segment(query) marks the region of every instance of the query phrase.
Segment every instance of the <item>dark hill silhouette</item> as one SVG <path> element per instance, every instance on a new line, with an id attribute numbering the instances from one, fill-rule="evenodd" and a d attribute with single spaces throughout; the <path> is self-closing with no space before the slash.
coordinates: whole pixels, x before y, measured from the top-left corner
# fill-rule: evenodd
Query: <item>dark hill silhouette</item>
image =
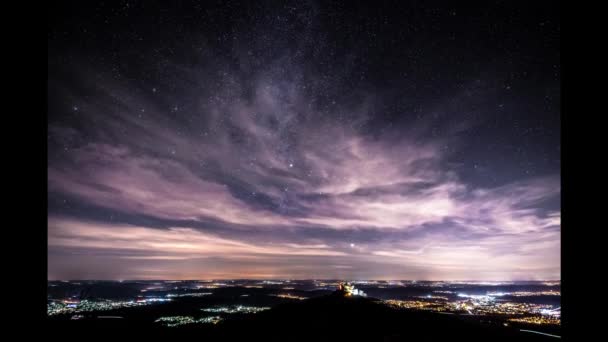
<path id="1" fill-rule="evenodd" d="M 361 297 L 345 297 L 338 293 L 330 295 L 314 298 L 301 302 L 281 305 L 272 310 L 239 320 L 227 321 L 219 327 L 220 336 L 236 340 L 246 336 L 254 336 L 260 340 L 281 341 L 319 341 L 360 340 L 365 339 L 371 341 L 447 341 L 451 340 L 498 341 L 533 341 L 554 340 L 555 338 L 521 332 L 517 329 L 495 325 L 483 325 L 476 321 L 464 319 L 453 315 L 444 315 L 436 313 L 393 309 L 373 299 Z"/>
<path id="2" fill-rule="evenodd" d="M 483 324 L 470 317 L 454 315 L 443 315 L 438 313 L 393 309 L 372 298 L 358 297 L 345 297 L 337 292 L 333 294 L 296 302 L 281 304 L 268 311 L 246 315 L 233 315 L 216 325 L 188 325 L 177 328 L 165 328 L 142 321 L 116 320 L 94 320 L 64 321 L 54 326 L 58 328 L 62 326 L 85 331 L 89 334 L 100 334 L 109 333 L 108 337 L 124 336 L 125 331 L 138 335 L 153 336 L 177 341 L 183 338 L 211 341 L 406 341 L 549 341 L 558 340 L 552 337 L 522 332 L 518 329 L 497 324 Z M 114 328 L 120 328 L 122 336 L 114 333 Z"/>

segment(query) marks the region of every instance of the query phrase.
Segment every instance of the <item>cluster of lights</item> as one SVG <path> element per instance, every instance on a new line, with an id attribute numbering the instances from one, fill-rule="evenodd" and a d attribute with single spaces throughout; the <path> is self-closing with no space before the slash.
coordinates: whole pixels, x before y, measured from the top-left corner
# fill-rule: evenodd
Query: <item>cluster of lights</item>
<path id="1" fill-rule="evenodd" d="M 140 292 L 154 291 L 163 290 L 165 289 L 165 287 L 159 286 L 151 286 L 153 287 L 148 287 L 144 289 L 141 289 Z"/>
<path id="2" fill-rule="evenodd" d="M 149 303 L 162 302 L 166 302 L 172 300 L 170 299 L 165 298 L 149 297 L 151 298 L 138 299 L 137 302 L 140 303 Z"/>
<path id="3" fill-rule="evenodd" d="M 318 281 L 314 281 L 315 286 L 318 287 L 327 289 L 332 288 L 334 288 L 340 284 L 340 282 L 330 282 Z"/>
<path id="4" fill-rule="evenodd" d="M 530 317 L 514 318 L 509 319 L 509 321 L 514 322 L 530 324 L 545 325 L 549 324 L 550 325 L 560 325 L 560 318 L 541 316 L 528 316 Z"/>
<path id="5" fill-rule="evenodd" d="M 84 300 L 79 302 L 70 301 L 52 302 L 47 305 L 47 315 L 51 316 L 53 315 L 73 313 L 87 312 L 100 311 L 104 311 L 127 307 L 146 305 L 156 302 L 161 302 L 170 301 L 170 299 L 160 298 L 148 298 L 135 301 L 132 300 L 128 301 L 113 301 L 111 300 L 95 301 Z"/>
<path id="6" fill-rule="evenodd" d="M 556 286 L 562 284 L 558 281 L 554 281 L 552 282 L 543 282 L 542 284 L 546 286 Z"/>
<path id="7" fill-rule="evenodd" d="M 435 303 L 426 301 L 408 300 L 385 300 L 384 303 L 392 307 L 407 309 L 430 310 L 439 312 L 448 311 L 446 307 L 440 304 Z"/>
<path id="8" fill-rule="evenodd" d="M 472 315 L 499 315 L 509 317 L 516 316 L 514 322 L 533 322 L 536 324 L 559 324 L 560 320 L 560 308 L 554 309 L 551 305 L 526 303 L 500 302 L 496 302 L 492 296 L 476 295 L 459 295 L 466 300 L 459 300 L 451 302 L 442 299 L 446 297 L 421 297 L 430 300 L 385 300 L 384 303 L 392 307 L 407 309 L 427 310 L 439 312 L 461 313 L 465 312 Z"/>
<path id="9" fill-rule="evenodd" d="M 528 291 L 506 292 L 487 292 L 486 295 L 471 295 L 460 293 L 456 296 L 460 297 L 474 299 L 474 300 L 487 302 L 494 301 L 496 297 L 511 296 L 518 297 L 541 296 L 559 296 L 562 294 L 558 291 L 550 290 L 552 291 L 544 291 L 532 292 Z M 438 292 L 437 290 L 433 292 Z"/>
<path id="10" fill-rule="evenodd" d="M 497 297 L 504 296 L 526 297 L 531 296 L 559 296 L 561 295 L 560 291 L 551 290 L 549 291 L 541 291 L 535 292 L 527 291 L 505 292 L 488 292 L 487 295 L 492 296 L 499 296 Z"/>
<path id="11" fill-rule="evenodd" d="M 494 296 L 488 295 L 471 295 L 460 293 L 456 296 L 463 298 L 469 298 L 477 301 L 484 302 L 489 302 L 494 300 Z"/>
<path id="12" fill-rule="evenodd" d="M 226 313 L 230 314 L 237 313 L 256 313 L 262 311 L 269 310 L 271 307 L 260 307 L 246 306 L 238 305 L 236 306 L 225 307 L 205 308 L 201 309 L 202 311 L 216 313 Z"/>
<path id="13" fill-rule="evenodd" d="M 221 282 L 212 282 L 210 283 L 208 282 L 204 282 L 200 284 L 195 286 L 194 288 L 199 289 L 213 289 L 225 287 L 230 287 L 234 286 L 234 285 Z"/>
<path id="14" fill-rule="evenodd" d="M 281 281 L 272 281 L 264 280 L 266 281 L 262 281 L 261 284 L 270 285 L 281 285 L 284 283 Z"/>
<path id="15" fill-rule="evenodd" d="M 480 282 L 474 281 L 453 281 L 455 282 L 450 282 L 450 284 L 459 285 L 466 285 L 487 286 L 497 286 L 512 285 L 515 283 L 511 282 L 498 282 L 500 281 L 495 282 L 479 281 Z"/>
<path id="16" fill-rule="evenodd" d="M 161 317 L 154 322 L 160 323 L 168 327 L 174 327 L 189 324 L 217 324 L 222 318 L 218 316 L 206 317 L 196 319 L 191 316 L 169 316 L 165 317 Z"/>
<path id="17" fill-rule="evenodd" d="M 444 296 L 439 296 L 428 295 L 424 296 L 418 296 L 417 298 L 431 299 L 438 300 L 446 301 L 450 299 L 449 298 Z"/>
<path id="18" fill-rule="evenodd" d="M 357 281 L 352 281 L 353 284 L 364 285 L 370 285 L 377 284 L 377 281 L 369 281 L 363 280 L 359 280 Z"/>
<path id="19" fill-rule="evenodd" d="M 550 309 L 543 309 L 539 310 L 539 313 L 542 315 L 546 316 L 550 316 L 558 318 L 561 316 L 561 306 L 560 308 Z"/>
<path id="20" fill-rule="evenodd" d="M 480 303 L 472 301 L 468 301 L 464 302 L 454 303 L 454 309 L 463 309 L 472 314 L 481 315 L 492 315 L 490 314 L 510 315 L 538 314 L 543 310 L 549 310 L 553 307 L 550 305 L 523 303 L 514 303 L 510 302 L 506 303 Z"/>
<path id="21" fill-rule="evenodd" d="M 201 297 L 213 294 L 210 292 L 199 292 L 201 293 L 196 292 L 195 293 L 191 293 L 175 294 L 168 294 L 165 296 L 170 298 L 173 297 Z"/>
<path id="22" fill-rule="evenodd" d="M 288 294 L 281 294 L 271 295 L 281 298 L 292 299 L 303 300 L 308 298 L 304 297 L 293 295 L 286 293 Z"/>

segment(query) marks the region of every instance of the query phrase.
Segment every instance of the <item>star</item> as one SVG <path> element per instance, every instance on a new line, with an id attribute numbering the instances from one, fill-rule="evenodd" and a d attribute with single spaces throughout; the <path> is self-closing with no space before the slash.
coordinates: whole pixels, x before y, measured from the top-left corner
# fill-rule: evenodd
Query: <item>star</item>
<path id="1" fill-rule="evenodd" d="M 324 25 L 313 4 L 290 12 L 284 6 L 257 8 L 226 7 L 231 17 L 224 22 L 223 11 L 197 5 L 196 14 L 178 5 L 153 24 L 139 20 L 111 20 L 129 2 L 114 9 L 104 5 L 98 21 L 80 17 L 50 30 L 49 43 L 49 90 L 47 146 L 49 178 L 49 275 L 60 277 L 95 276 L 121 278 L 133 268 L 143 277 L 194 276 L 216 272 L 212 263 L 189 263 L 190 255 L 217 257 L 225 277 L 255 276 L 261 268 L 278 277 L 409 277 L 559 277 L 556 258 L 538 258 L 550 246 L 557 256 L 559 216 L 559 89 L 559 18 L 549 9 L 536 19 L 526 16 L 514 20 L 536 30 L 532 35 L 509 24 L 514 14 L 509 10 L 504 20 L 481 15 L 478 23 L 492 28 L 492 34 L 474 35 L 476 29 L 463 20 L 465 9 L 449 7 L 418 11 L 379 11 L 361 31 L 360 19 L 330 5 L 318 5 L 340 25 Z M 63 266 L 73 248 L 68 242 L 83 241 L 82 252 L 94 247 L 109 263 L 101 265 L 91 258 L 80 258 L 74 271 Z M 536 239 L 527 239 L 527 230 L 542 231 L 543 252 L 508 255 L 509 260 L 495 266 L 486 256 L 535 247 Z M 357 268 L 333 270 L 339 252 L 357 257 Z M 170 35 L 153 35 L 173 28 L 180 35 L 216 38 L 189 43 Z M 524 273 L 509 267 L 514 259 L 531 267 Z M 361 38 L 355 45 L 334 40 L 345 35 Z M 428 245 L 449 248 L 436 253 L 415 247 Z M 487 46 L 482 55 L 470 53 L 470 46 Z M 102 230 L 109 232 L 91 242 L 90 236 Z M 142 250 L 132 251 L 132 241 L 141 241 Z M 111 267 L 127 255 L 130 264 Z M 175 239 L 169 247 L 155 243 L 165 239 Z M 451 33 L 435 29 L 456 24 Z M 544 61 L 546 68 L 533 68 L 536 60 Z M 316 262 L 302 266 L 303 257 Z M 467 16 L 480 15 L 479 11 L 466 11 Z M 211 25 L 199 22 L 202 14 Z M 411 37 L 424 36 L 412 45 Z M 226 24 L 231 30 L 216 32 Z M 470 250 L 460 245 L 483 247 Z"/>

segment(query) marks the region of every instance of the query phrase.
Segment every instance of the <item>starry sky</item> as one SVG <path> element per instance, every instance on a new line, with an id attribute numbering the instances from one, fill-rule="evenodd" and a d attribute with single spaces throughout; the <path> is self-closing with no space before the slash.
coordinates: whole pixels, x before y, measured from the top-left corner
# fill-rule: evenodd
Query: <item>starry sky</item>
<path id="1" fill-rule="evenodd" d="M 456 4 L 415 1 L 368 5 L 306 1 L 263 2 L 209 2 L 95 1 L 57 4 L 49 9 L 48 54 L 48 279 L 212 279 L 231 278 L 471 280 L 560 280 L 560 37 L 559 5 L 553 1 L 537 1 L 527 4 L 502 1 Z"/>

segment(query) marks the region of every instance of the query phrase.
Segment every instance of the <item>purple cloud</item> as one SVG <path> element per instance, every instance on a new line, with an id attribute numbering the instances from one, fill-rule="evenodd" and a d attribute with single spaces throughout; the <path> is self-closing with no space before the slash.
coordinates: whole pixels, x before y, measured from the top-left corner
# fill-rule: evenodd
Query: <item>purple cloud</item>
<path id="1" fill-rule="evenodd" d="M 464 182 L 448 161 L 450 154 L 442 147 L 454 137 L 420 139 L 414 134 L 420 127 L 373 136 L 362 131 L 356 123 L 366 121 L 370 109 L 364 98 L 359 104 L 330 107 L 316 103 L 306 93 L 301 82 L 278 84 L 271 78 L 260 78 L 248 96 L 234 83 L 196 95 L 184 109 L 178 104 L 167 105 L 171 99 L 152 99 L 150 95 L 136 95 L 121 85 L 100 83 L 97 91 L 111 99 L 84 104 L 81 129 L 54 123 L 48 127 L 53 140 L 66 146 L 66 152 L 48 162 L 49 190 L 100 208 L 165 220 L 195 221 L 203 226 L 210 221 L 236 226 L 243 232 L 237 236 L 195 227 L 169 227 L 164 229 L 123 223 L 99 222 L 49 213 L 49 248 L 55 251 L 94 249 L 101 259 L 156 262 L 154 277 L 213 277 L 236 274 L 243 269 L 230 264 L 236 259 L 260 269 L 247 275 L 264 277 L 284 274 L 312 276 L 306 265 L 316 259 L 337 266 L 323 275 L 359 275 L 363 277 L 384 277 L 364 266 L 373 263 L 388 275 L 398 265 L 393 277 L 419 275 L 431 279 L 559 278 L 559 208 L 546 209 L 542 204 L 559 196 L 560 187 L 558 175 L 518 180 L 496 187 L 483 187 Z M 406 239 L 357 241 L 352 247 L 348 239 L 364 230 L 413 233 Z M 299 233 L 314 229 L 336 230 L 345 237 L 343 243 L 321 237 L 311 238 Z M 201 268 L 184 261 L 214 258 L 233 268 L 217 274 L 209 264 Z M 246 231 L 267 231 L 267 241 L 262 244 L 251 242 Z M 172 113 L 178 110 L 188 111 L 189 123 L 180 122 Z M 292 242 L 277 238 L 284 231 L 295 231 Z M 50 263 L 50 276 L 64 272 L 58 264 Z M 351 125 L 346 125 L 339 119 L 342 112 L 349 112 Z M 103 255 L 103 250 L 122 251 L 122 256 Z M 290 269 L 307 269 L 293 273 Z"/>

